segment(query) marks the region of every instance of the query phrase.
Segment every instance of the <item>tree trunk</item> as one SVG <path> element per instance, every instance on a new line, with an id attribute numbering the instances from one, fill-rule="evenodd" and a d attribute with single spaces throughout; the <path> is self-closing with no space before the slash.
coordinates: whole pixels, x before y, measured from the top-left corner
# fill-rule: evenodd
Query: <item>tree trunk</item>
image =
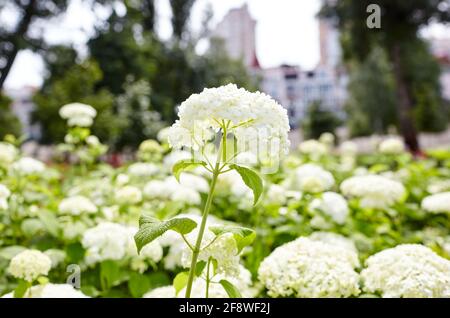
<path id="1" fill-rule="evenodd" d="M 402 68 L 400 47 L 397 43 L 391 48 L 390 53 L 394 70 L 394 75 L 396 83 L 396 90 L 398 105 L 398 116 L 400 131 L 404 139 L 406 145 L 412 153 L 416 155 L 420 154 L 420 148 L 416 129 L 414 121 L 412 100 L 406 83 L 404 77 Z"/>
<path id="2" fill-rule="evenodd" d="M 22 41 L 24 36 L 28 30 L 30 24 L 35 11 L 36 0 L 30 0 L 30 1 L 24 10 L 24 14 L 21 20 L 18 25 L 17 30 L 10 36 L 11 40 L 10 41 L 14 48 L 7 54 L 6 59 L 7 60 L 5 66 L 1 69 L 0 80 L 0 91 L 1 91 L 8 75 L 16 58 L 20 48 L 20 41 Z"/>

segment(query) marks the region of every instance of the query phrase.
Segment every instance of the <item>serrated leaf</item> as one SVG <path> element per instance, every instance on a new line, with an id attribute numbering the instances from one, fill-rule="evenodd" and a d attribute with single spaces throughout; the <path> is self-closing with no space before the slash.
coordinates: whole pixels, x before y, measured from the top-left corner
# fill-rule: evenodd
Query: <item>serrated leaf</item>
<path id="1" fill-rule="evenodd" d="M 251 244 L 254 240 L 256 236 L 256 232 L 253 230 L 248 228 L 236 226 L 230 226 L 227 225 L 223 226 L 212 226 L 208 229 L 217 236 L 222 235 L 226 233 L 232 233 L 235 240 L 238 251 L 239 252 L 245 247 Z"/>
<path id="2" fill-rule="evenodd" d="M 236 170 L 240 175 L 245 184 L 253 191 L 254 199 L 254 206 L 257 203 L 263 191 L 263 182 L 261 178 L 256 172 L 249 168 L 241 166 L 235 164 L 231 164 L 228 166 L 232 169 Z"/>
<path id="3" fill-rule="evenodd" d="M 137 248 L 139 253 L 143 247 L 149 243 L 169 230 L 172 230 L 184 235 L 190 233 L 197 226 L 196 222 L 188 218 L 174 218 L 166 221 L 162 221 L 150 216 L 142 215 L 139 221 L 140 228 L 134 237 Z"/>
<path id="4" fill-rule="evenodd" d="M 180 176 L 181 172 L 182 172 L 190 168 L 201 165 L 202 166 L 207 166 L 206 162 L 202 161 L 198 161 L 191 159 L 183 159 L 185 160 L 181 160 L 174 164 L 172 171 L 174 175 L 178 182 L 181 180 L 179 180 Z"/>
<path id="5" fill-rule="evenodd" d="M 224 279 L 223 279 L 219 281 L 219 282 L 227 293 L 230 298 L 242 298 L 242 296 L 238 289 L 233 284 L 228 281 Z"/>
<path id="6" fill-rule="evenodd" d="M 178 295 L 178 294 L 187 284 L 189 276 L 189 272 L 185 271 L 186 272 L 181 272 L 178 274 L 176 276 L 173 281 L 173 286 L 175 289 L 176 295 Z"/>

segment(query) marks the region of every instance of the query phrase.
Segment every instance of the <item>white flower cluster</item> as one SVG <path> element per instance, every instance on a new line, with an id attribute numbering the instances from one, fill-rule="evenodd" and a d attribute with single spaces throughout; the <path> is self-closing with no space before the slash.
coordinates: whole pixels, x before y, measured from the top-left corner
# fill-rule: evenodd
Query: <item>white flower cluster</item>
<path id="1" fill-rule="evenodd" d="M 37 285 L 32 287 L 28 290 L 24 296 L 24 298 L 90 298 L 85 295 L 80 291 L 76 290 L 72 285 L 66 284 L 56 284 L 48 283 L 44 285 Z M 6 294 L 1 298 L 13 298 L 13 292 Z"/>
<path id="2" fill-rule="evenodd" d="M 234 135 L 238 141 L 238 152 L 248 151 L 252 152 L 257 156 L 272 158 L 287 153 L 289 146 L 288 136 L 289 126 L 287 111 L 269 96 L 259 92 L 251 93 L 232 84 L 221 87 L 206 89 L 201 94 L 194 94 L 181 104 L 179 111 L 179 118 L 169 132 L 169 142 L 173 148 L 187 147 L 196 150 L 202 147 L 211 139 L 213 131 L 217 131 L 220 127 L 219 123 L 230 122 L 228 131 Z"/>
<path id="3" fill-rule="evenodd" d="M 163 162 L 163 164 L 166 169 L 171 171 L 174 165 L 179 161 L 192 158 L 192 154 L 190 152 L 182 150 L 174 150 L 164 157 Z"/>
<path id="4" fill-rule="evenodd" d="M 3 142 L 0 142 L 0 165 L 8 165 L 12 163 L 15 159 L 17 155 L 18 152 L 16 148 L 11 144 Z"/>
<path id="5" fill-rule="evenodd" d="M 335 233 L 334 232 L 330 232 L 316 231 L 318 232 L 313 232 L 308 238 L 314 241 L 318 241 L 329 244 L 334 245 L 341 248 L 357 253 L 357 249 L 354 242 L 350 239 L 343 236 Z"/>
<path id="6" fill-rule="evenodd" d="M 340 146 L 340 154 L 343 156 L 354 156 L 356 155 L 358 151 L 358 147 L 357 144 L 351 141 L 344 141 Z"/>
<path id="7" fill-rule="evenodd" d="M 360 199 L 360 206 L 367 208 L 386 208 L 401 200 L 405 194 L 405 189 L 402 183 L 377 175 L 367 175 L 363 176 L 355 176 L 344 180 L 340 187 L 343 194 L 350 197 L 356 197 Z"/>
<path id="8" fill-rule="evenodd" d="M 8 208 L 8 204 L 7 200 L 11 193 L 9 189 L 5 186 L 2 184 L 0 184 L 0 210 L 5 210 Z"/>
<path id="9" fill-rule="evenodd" d="M 146 163 L 138 162 L 133 164 L 132 164 L 128 167 L 127 171 L 130 175 L 138 177 L 145 177 L 152 176 L 158 173 L 159 169 L 158 166 L 152 163 Z"/>
<path id="10" fill-rule="evenodd" d="M 275 249 L 270 255 L 263 260 L 258 271 L 259 280 L 263 283 L 271 297 L 285 297 L 289 296 L 302 297 L 347 297 L 359 294 L 359 274 L 353 269 L 359 265 L 358 257 L 356 253 L 346 248 L 342 248 L 335 244 L 330 244 L 316 241 L 306 237 L 301 237 Z"/>
<path id="11" fill-rule="evenodd" d="M 360 273 L 364 284 L 364 291 L 372 293 L 380 292 L 383 297 L 405 297 L 409 298 L 416 297 L 450 297 L 450 261 L 439 256 L 427 247 L 417 244 L 403 244 L 392 248 L 384 250 L 368 258 L 366 262 L 366 268 Z"/>
<path id="12" fill-rule="evenodd" d="M 379 151 L 384 154 L 388 154 L 392 155 L 399 154 L 404 152 L 404 144 L 402 140 L 398 138 L 390 138 L 383 141 L 379 144 Z"/>
<path id="13" fill-rule="evenodd" d="M 45 169 L 45 164 L 42 162 L 33 158 L 29 157 L 22 157 L 17 161 L 12 164 L 12 169 L 17 173 L 24 176 L 31 175 L 39 174 L 43 172 Z"/>
<path id="14" fill-rule="evenodd" d="M 97 114 L 97 112 L 92 106 L 80 103 L 71 103 L 64 106 L 60 108 L 59 113 L 62 118 L 68 120 L 68 125 L 70 126 L 89 127 L 93 125 L 93 120 Z"/>
<path id="15" fill-rule="evenodd" d="M 291 180 L 291 187 L 296 190 L 313 193 L 319 193 L 330 189 L 334 184 L 334 178 L 332 174 L 321 167 L 317 165 L 313 164 L 305 164 L 295 169 L 293 176 L 295 180 Z"/>
<path id="16" fill-rule="evenodd" d="M 444 179 L 446 180 L 439 180 L 431 182 L 427 188 L 427 190 L 429 193 L 434 194 L 442 192 L 450 191 L 450 180 L 448 179 Z"/>
<path id="17" fill-rule="evenodd" d="M 299 151 L 303 154 L 309 155 L 313 158 L 319 158 L 324 155 L 328 153 L 328 148 L 326 144 L 313 139 L 309 140 L 307 140 L 300 143 L 298 147 Z"/>
<path id="18" fill-rule="evenodd" d="M 182 173 L 180 177 L 180 183 L 173 176 L 165 178 L 164 180 L 153 180 L 148 182 L 144 187 L 143 192 L 146 198 L 178 201 L 193 205 L 201 203 L 201 197 L 199 192 L 207 192 L 209 187 L 207 182 L 204 178 L 190 174 Z"/>
<path id="19" fill-rule="evenodd" d="M 439 193 L 428 196 L 427 197 L 423 199 L 421 204 L 423 209 L 429 212 L 436 213 L 450 213 L 450 192 L 441 192 L 443 193 Z"/>
<path id="20" fill-rule="evenodd" d="M 138 230 L 137 228 L 116 223 L 109 222 L 105 222 L 83 232 L 82 245 L 86 249 L 85 262 L 90 265 L 101 262 L 105 260 L 120 260 L 128 257 L 137 258 L 141 261 L 147 259 L 156 262 L 161 260 L 163 253 L 162 248 L 158 240 L 155 240 L 151 243 L 146 245 L 141 251 L 140 255 L 138 256 L 134 240 L 134 236 Z"/>
<path id="21" fill-rule="evenodd" d="M 130 204 L 132 204 L 131 205 L 140 203 L 142 200 L 142 193 L 140 189 L 134 186 L 126 186 L 116 189 L 115 194 L 115 198 L 116 202 L 123 205 Z"/>
<path id="22" fill-rule="evenodd" d="M 320 198 L 316 198 L 310 203 L 309 208 L 312 210 L 319 210 L 330 217 L 335 222 L 338 224 L 344 224 L 346 220 L 349 213 L 349 210 L 347 202 L 343 196 L 337 193 L 333 192 L 324 192 Z"/>
<path id="23" fill-rule="evenodd" d="M 40 275 L 46 276 L 50 270 L 52 263 L 50 258 L 45 254 L 37 250 L 24 250 L 12 258 L 9 265 L 8 272 L 13 276 L 17 278 L 25 280 L 31 282 L 38 278 Z"/>
<path id="24" fill-rule="evenodd" d="M 62 214 L 75 215 L 80 215 L 85 213 L 90 214 L 97 212 L 97 207 L 92 201 L 85 197 L 80 195 L 64 198 L 60 203 L 58 207 L 58 211 Z"/>

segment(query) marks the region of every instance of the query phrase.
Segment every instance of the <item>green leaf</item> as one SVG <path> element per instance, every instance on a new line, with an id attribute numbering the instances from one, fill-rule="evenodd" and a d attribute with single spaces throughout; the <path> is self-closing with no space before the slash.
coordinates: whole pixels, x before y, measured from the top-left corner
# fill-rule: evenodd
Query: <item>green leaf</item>
<path id="1" fill-rule="evenodd" d="M 27 281 L 23 280 L 20 280 L 15 290 L 14 291 L 14 298 L 23 298 L 23 297 L 28 289 L 31 287 L 31 283 Z"/>
<path id="2" fill-rule="evenodd" d="M 201 261 L 197 262 L 195 270 L 195 274 L 198 278 L 201 275 L 207 263 L 204 261 Z"/>
<path id="3" fill-rule="evenodd" d="M 144 215 L 140 217 L 139 223 L 140 227 L 139 230 L 134 237 L 138 251 L 138 254 L 144 246 L 163 234 L 168 230 L 172 230 L 184 235 L 189 233 L 197 226 L 196 222 L 188 218 L 174 218 L 166 221 L 162 221 L 150 216 Z"/>
<path id="4" fill-rule="evenodd" d="M 118 283 L 120 279 L 120 270 L 119 266 L 116 261 L 108 260 L 104 261 L 100 264 L 100 279 L 101 285 L 103 290 L 107 290 L 109 289 Z"/>
<path id="5" fill-rule="evenodd" d="M 25 247 L 21 246 L 10 246 L 8 247 L 7 247 L 0 249 L 0 258 L 3 258 L 7 260 L 11 260 L 14 256 L 27 249 Z"/>
<path id="6" fill-rule="evenodd" d="M 185 160 L 181 160 L 176 163 L 175 164 L 172 169 L 174 175 L 179 182 L 179 179 L 181 172 L 193 167 L 201 165 L 201 166 L 205 166 L 207 165 L 206 162 L 202 161 L 198 161 L 191 159 L 183 159 Z"/>
<path id="7" fill-rule="evenodd" d="M 58 220 L 55 214 L 52 213 L 48 211 L 41 211 L 39 214 L 39 218 L 48 232 L 52 235 L 56 237 L 58 237 L 60 228 Z"/>
<path id="8" fill-rule="evenodd" d="M 257 233 L 253 230 L 248 228 L 236 226 L 232 226 L 226 225 L 222 226 L 212 226 L 208 229 L 218 236 L 227 233 L 232 233 L 235 240 L 239 252 L 245 247 L 253 243 Z"/>
<path id="9" fill-rule="evenodd" d="M 189 274 L 189 272 L 185 271 L 186 272 L 181 272 L 178 274 L 176 276 L 173 281 L 173 287 L 175 288 L 176 294 L 176 295 L 187 285 Z"/>
<path id="10" fill-rule="evenodd" d="M 219 282 L 227 293 L 230 298 L 242 298 L 242 296 L 238 289 L 231 283 L 228 281 L 224 279 L 223 279 L 219 281 Z"/>
<path id="11" fill-rule="evenodd" d="M 145 275 L 133 272 L 130 276 L 128 283 L 128 288 L 131 294 L 134 298 L 139 298 L 147 292 L 151 287 L 150 279 Z"/>
<path id="12" fill-rule="evenodd" d="M 240 166 L 235 164 L 231 164 L 228 166 L 232 169 L 236 170 L 240 175 L 245 184 L 253 191 L 254 199 L 254 206 L 257 203 L 263 191 L 263 182 L 260 176 L 254 171 L 246 167 Z"/>

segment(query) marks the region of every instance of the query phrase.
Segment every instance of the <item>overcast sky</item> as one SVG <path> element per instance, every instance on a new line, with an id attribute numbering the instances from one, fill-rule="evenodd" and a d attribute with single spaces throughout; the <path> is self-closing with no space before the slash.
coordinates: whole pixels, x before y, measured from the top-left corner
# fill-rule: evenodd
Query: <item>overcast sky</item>
<path id="1" fill-rule="evenodd" d="M 306 69 L 313 68 L 319 60 L 319 53 L 318 24 L 315 16 L 320 6 L 320 0 L 197 0 L 191 16 L 191 26 L 194 30 L 199 29 L 205 8 L 209 2 L 214 10 L 213 25 L 222 19 L 229 9 L 242 6 L 244 3 L 248 3 L 251 15 L 257 20 L 256 41 L 258 57 L 262 66 L 267 67 L 279 65 L 283 63 L 297 64 Z M 80 4 L 82 0 L 72 0 L 67 13 L 60 17 L 50 25 L 43 27 L 42 31 L 47 41 L 51 43 L 72 43 L 83 52 L 84 45 L 92 34 L 96 23 L 106 19 L 109 13 L 99 8 L 93 12 L 88 8 Z M 9 88 L 19 88 L 25 85 L 32 85 L 36 86 L 41 84 L 44 67 L 40 58 L 29 51 L 24 51 L 19 54 L 14 64 L 5 86 Z M 171 34 L 171 27 L 170 22 L 171 12 L 168 0 L 156 0 L 158 13 L 157 30 L 161 38 L 168 38 Z M 440 27 L 434 27 L 428 33 L 440 35 L 446 32 Z M 14 20 L 14 17 L 4 14 L 0 17 L 0 21 Z"/>

